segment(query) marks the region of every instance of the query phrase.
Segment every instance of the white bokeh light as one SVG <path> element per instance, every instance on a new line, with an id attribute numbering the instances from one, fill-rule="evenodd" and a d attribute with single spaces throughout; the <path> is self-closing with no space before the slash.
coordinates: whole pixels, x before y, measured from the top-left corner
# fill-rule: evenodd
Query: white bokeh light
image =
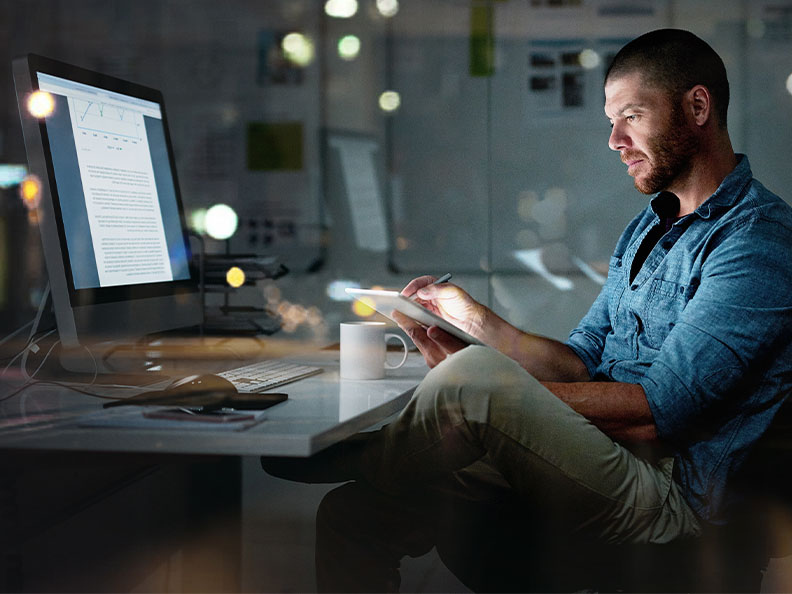
<path id="1" fill-rule="evenodd" d="M 401 99 L 399 93 L 395 91 L 389 90 L 382 93 L 379 98 L 379 105 L 382 110 L 389 113 L 396 111 L 401 106 Z"/>
<path id="2" fill-rule="evenodd" d="M 29 97 L 27 103 L 28 110 L 31 115 L 37 118 L 44 118 L 49 116 L 54 111 L 55 103 L 51 94 L 44 91 L 34 91 Z"/>
<path id="3" fill-rule="evenodd" d="M 376 5 L 379 12 L 383 17 L 390 18 L 394 16 L 398 13 L 399 9 L 399 4 L 398 0 L 376 0 Z"/>
<path id="4" fill-rule="evenodd" d="M 786 88 L 789 93 L 792 94 L 792 74 L 791 74 L 787 77 L 786 82 Z"/>
<path id="5" fill-rule="evenodd" d="M 356 59 L 360 53 L 361 43 L 359 38 L 354 35 L 346 35 L 339 40 L 338 45 L 338 51 L 339 55 L 343 60 L 348 61 Z"/>
<path id="6" fill-rule="evenodd" d="M 289 61 L 301 67 L 309 65 L 313 60 L 315 53 L 313 41 L 302 33 L 293 32 L 284 36 L 281 45 L 284 55 Z"/>
<path id="7" fill-rule="evenodd" d="M 358 4 L 357 0 L 327 0 L 324 7 L 326 14 L 331 17 L 338 18 L 350 18 L 356 14 L 358 9 Z"/>
<path id="8" fill-rule="evenodd" d="M 590 49 L 585 49 L 580 52 L 579 57 L 579 61 L 582 67 L 586 69 L 592 69 L 596 68 L 600 65 L 602 61 L 599 53 L 594 50 Z"/>
<path id="9" fill-rule="evenodd" d="M 206 211 L 204 223 L 207 234 L 214 239 L 221 240 L 225 240 L 233 236 L 237 228 L 238 222 L 238 217 L 235 211 L 229 206 L 225 204 L 216 204 Z"/>
<path id="10" fill-rule="evenodd" d="M 354 281 L 342 279 L 329 282 L 326 289 L 326 293 L 329 298 L 334 301 L 353 301 L 354 298 L 348 293 L 346 291 L 347 288 L 360 288 L 360 284 Z"/>
<path id="11" fill-rule="evenodd" d="M 199 234 L 204 234 L 206 231 L 205 225 L 207 209 L 203 208 L 199 208 L 190 212 L 188 216 L 188 224 L 191 230 Z"/>

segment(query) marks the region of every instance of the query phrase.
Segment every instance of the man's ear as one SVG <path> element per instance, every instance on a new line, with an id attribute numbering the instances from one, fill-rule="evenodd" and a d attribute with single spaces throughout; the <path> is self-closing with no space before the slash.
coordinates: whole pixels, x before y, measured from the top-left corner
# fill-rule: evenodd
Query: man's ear
<path id="1" fill-rule="evenodd" d="M 699 126 L 703 126 L 709 119 L 713 109 L 711 96 L 708 89 L 702 85 L 696 85 L 687 92 L 685 96 L 686 100 L 686 106 L 695 123 Z"/>

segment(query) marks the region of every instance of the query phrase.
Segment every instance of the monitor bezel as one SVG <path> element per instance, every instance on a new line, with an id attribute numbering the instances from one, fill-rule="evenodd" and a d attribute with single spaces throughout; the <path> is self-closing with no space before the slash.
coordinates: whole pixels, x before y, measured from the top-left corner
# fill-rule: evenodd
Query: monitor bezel
<path id="1" fill-rule="evenodd" d="M 44 119 L 37 120 L 43 148 L 48 181 L 58 232 L 71 305 L 87 305 L 172 294 L 175 288 L 177 292 L 193 289 L 194 282 L 183 280 L 156 283 L 76 289 L 74 285 L 69 249 L 67 244 L 61 209 L 61 202 L 55 177 L 47 127 Z M 163 98 L 158 90 L 54 60 L 31 54 L 28 60 L 33 92 L 39 88 L 37 74 L 43 73 L 157 103 L 160 109 L 170 167 L 173 174 L 173 181 L 183 235 L 185 253 L 189 261 L 191 255 L 189 240 L 186 230 L 183 206 L 175 171 L 175 164 Z"/>
<path id="2" fill-rule="evenodd" d="M 190 279 L 128 285 L 77 289 L 74 284 L 69 254 L 46 122 L 29 114 L 25 106 L 27 97 L 39 88 L 38 72 L 157 103 L 160 108 L 163 130 L 179 215 L 185 256 L 191 262 L 191 250 L 164 101 L 160 90 L 36 54 L 14 59 L 13 68 L 18 102 L 30 172 L 39 178 L 41 193 L 38 209 L 44 256 L 49 276 L 59 333 L 65 343 L 79 344 L 119 336 L 127 337 L 201 324 L 202 316 L 199 285 L 192 269 Z"/>

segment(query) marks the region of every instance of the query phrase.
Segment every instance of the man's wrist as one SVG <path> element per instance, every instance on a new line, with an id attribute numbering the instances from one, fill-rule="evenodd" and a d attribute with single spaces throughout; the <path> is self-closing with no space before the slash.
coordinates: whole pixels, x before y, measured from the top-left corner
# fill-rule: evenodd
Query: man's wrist
<path id="1" fill-rule="evenodd" d="M 489 308 L 482 306 L 481 315 L 477 317 L 478 321 L 472 329 L 471 334 L 483 342 L 508 355 L 513 351 L 515 341 L 519 341 L 518 335 L 523 333 L 504 320 Z"/>

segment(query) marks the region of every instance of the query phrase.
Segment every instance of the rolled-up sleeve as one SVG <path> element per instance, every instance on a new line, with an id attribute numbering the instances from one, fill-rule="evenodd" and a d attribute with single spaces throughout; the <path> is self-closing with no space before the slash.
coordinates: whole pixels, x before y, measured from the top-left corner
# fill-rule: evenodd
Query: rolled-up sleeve
<path id="1" fill-rule="evenodd" d="M 566 343 L 578 356 L 586 366 L 590 377 L 594 377 L 600 363 L 605 343 L 605 339 L 611 328 L 608 307 L 608 295 L 609 285 L 607 282 L 587 313 L 576 328 L 572 331 Z"/>
<path id="2" fill-rule="evenodd" d="M 718 405 L 726 399 L 739 398 L 741 381 L 752 391 L 761 383 L 781 383 L 781 378 L 774 378 L 774 362 L 787 346 L 792 325 L 792 296 L 789 291 L 792 281 L 792 264 L 787 257 L 792 229 L 756 216 L 734 227 L 728 237 L 721 238 L 706 259 L 699 286 L 663 343 L 659 353 L 640 382 L 645 392 L 660 438 L 676 441 L 691 441 L 701 428 L 702 415 L 718 415 Z"/>

